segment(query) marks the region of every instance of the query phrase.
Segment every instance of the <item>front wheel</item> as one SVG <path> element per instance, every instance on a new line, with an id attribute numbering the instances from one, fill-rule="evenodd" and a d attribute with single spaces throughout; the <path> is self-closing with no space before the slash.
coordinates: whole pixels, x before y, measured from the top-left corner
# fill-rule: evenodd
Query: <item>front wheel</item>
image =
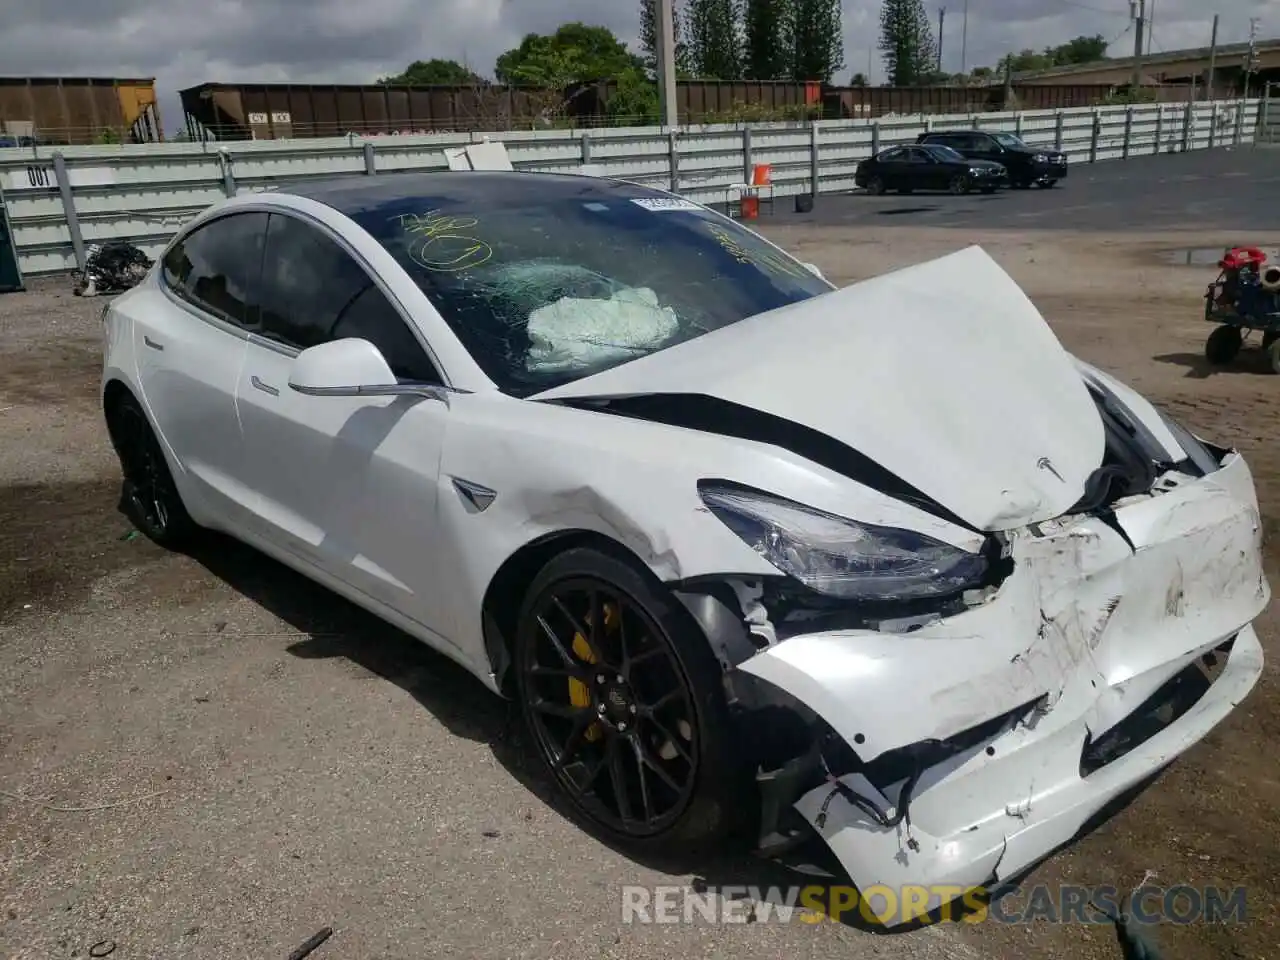
<path id="1" fill-rule="evenodd" d="M 868 194 L 878 196 L 883 195 L 886 191 L 886 185 L 884 179 L 878 176 L 874 176 L 869 179 L 865 188 Z"/>
<path id="2" fill-rule="evenodd" d="M 1055 187 L 1057 183 L 1057 180 L 1049 179 L 1051 180 L 1041 180 L 1038 185 L 1042 189 L 1051 189 Z"/>
<path id="3" fill-rule="evenodd" d="M 1233 360 L 1240 351 L 1243 341 L 1242 333 L 1237 327 L 1225 325 L 1219 327 L 1212 332 L 1206 340 L 1205 349 L 1206 359 L 1211 363 L 1217 365 L 1227 364 Z"/>
<path id="4" fill-rule="evenodd" d="M 949 192 L 955 195 L 963 195 L 969 193 L 971 186 L 970 178 L 966 175 L 962 174 L 958 174 L 951 179 L 949 183 Z"/>
<path id="5" fill-rule="evenodd" d="M 720 668 L 707 641 L 683 607 L 646 572 L 612 553 L 577 547 L 555 558 L 534 578 L 522 609 L 516 640 L 517 689 L 525 721 L 541 760 L 577 816 L 624 843 L 676 853 L 725 839 L 749 805 L 743 803 L 748 780 L 733 748 Z"/>

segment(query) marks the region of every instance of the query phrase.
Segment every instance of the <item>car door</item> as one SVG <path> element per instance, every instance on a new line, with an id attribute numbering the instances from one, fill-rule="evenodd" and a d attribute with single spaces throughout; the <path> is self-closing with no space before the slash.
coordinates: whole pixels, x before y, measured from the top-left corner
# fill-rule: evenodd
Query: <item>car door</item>
<path id="1" fill-rule="evenodd" d="M 975 133 L 966 136 L 970 146 L 966 154 L 972 158 L 977 159 L 1000 162 L 1004 154 L 1003 148 L 988 134 Z"/>
<path id="2" fill-rule="evenodd" d="M 908 151 L 908 161 L 912 174 L 912 186 L 921 189 L 940 189 L 946 185 L 946 167 L 927 151 L 917 147 L 910 147 Z"/>
<path id="3" fill-rule="evenodd" d="M 248 517 L 248 493 L 241 476 L 243 445 L 234 398 L 249 332 L 257 326 L 256 297 L 268 216 L 261 212 L 230 213 L 202 224 L 171 247 L 162 260 L 159 295 L 141 300 L 131 315 L 140 388 L 161 440 L 173 451 L 181 467 L 179 481 L 185 496 L 233 530 Z"/>
<path id="4" fill-rule="evenodd" d="M 907 172 L 905 160 L 906 156 L 906 147 L 896 147 L 885 151 L 878 155 L 876 161 L 879 174 L 882 178 L 887 188 L 894 189 L 904 185 Z"/>
<path id="5" fill-rule="evenodd" d="M 437 515 L 438 469 L 449 411 L 445 401 L 418 396 L 372 397 L 307 396 L 288 387 L 291 363 L 301 350 L 337 339 L 357 336 L 378 347 L 401 382 L 441 383 L 419 338 L 376 280 L 339 241 L 317 223 L 286 213 L 273 212 L 268 223 L 261 291 L 261 329 L 248 340 L 237 392 L 246 456 L 245 472 L 254 486 L 256 521 L 261 536 L 445 638 L 452 631 L 440 611 Z"/>

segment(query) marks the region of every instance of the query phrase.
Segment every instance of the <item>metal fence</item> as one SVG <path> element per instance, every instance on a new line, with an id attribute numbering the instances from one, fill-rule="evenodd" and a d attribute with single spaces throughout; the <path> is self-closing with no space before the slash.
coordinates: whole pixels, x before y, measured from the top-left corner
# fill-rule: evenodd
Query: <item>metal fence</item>
<path id="1" fill-rule="evenodd" d="M 1265 85 L 1263 98 L 1260 103 L 1258 110 L 1257 141 L 1271 145 L 1280 144 L 1280 84 L 1269 82 Z"/>
<path id="2" fill-rule="evenodd" d="M 650 184 L 708 203 L 725 202 L 730 186 L 748 180 L 754 164 L 770 164 L 776 196 L 851 191 L 858 162 L 891 145 L 910 142 L 927 130 L 976 128 L 1020 134 L 1029 145 L 1064 150 L 1076 164 L 1252 143 L 1260 124 L 1260 100 L 1104 107 L 1016 113 L 903 117 L 782 124 L 498 133 L 245 142 L 236 144 L 176 143 L 105 146 L 35 147 L 0 150 L 0 202 L 6 206 L 22 273 L 29 277 L 68 271 L 83 263 L 85 245 L 115 239 L 128 239 L 154 257 L 177 228 L 207 205 L 229 194 L 266 190 L 311 178 L 448 169 L 443 150 L 486 139 L 503 140 L 517 170 L 578 173 L 586 164 L 602 174 Z"/>

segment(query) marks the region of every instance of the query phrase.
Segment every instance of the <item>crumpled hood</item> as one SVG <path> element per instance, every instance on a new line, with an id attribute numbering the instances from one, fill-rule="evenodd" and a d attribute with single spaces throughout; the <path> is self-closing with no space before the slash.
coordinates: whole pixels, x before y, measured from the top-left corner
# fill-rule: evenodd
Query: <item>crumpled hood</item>
<path id="1" fill-rule="evenodd" d="M 1104 461 L 1105 435 L 1099 413 L 1074 362 L 1021 289 L 985 251 L 975 246 L 736 323 L 658 352 L 533 396 L 535 400 L 618 397 L 645 394 L 702 394 L 771 414 L 820 432 L 860 452 L 980 530 L 1009 529 L 1061 515 L 1082 497 L 1087 477 Z"/>

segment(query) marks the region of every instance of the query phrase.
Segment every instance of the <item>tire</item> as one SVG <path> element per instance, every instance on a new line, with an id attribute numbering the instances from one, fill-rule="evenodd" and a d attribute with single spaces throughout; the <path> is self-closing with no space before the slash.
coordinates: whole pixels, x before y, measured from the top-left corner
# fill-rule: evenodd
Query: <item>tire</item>
<path id="1" fill-rule="evenodd" d="M 1205 349 L 1205 356 L 1210 363 L 1217 365 L 1229 364 L 1238 354 L 1243 342 L 1243 337 L 1238 327 L 1223 325 L 1214 330 L 1206 340 Z"/>
<path id="2" fill-rule="evenodd" d="M 955 195 L 965 195 L 969 193 L 971 189 L 971 182 L 969 176 L 962 174 L 956 174 L 950 181 L 948 187 L 949 192 Z"/>
<path id="3" fill-rule="evenodd" d="M 1266 350 L 1271 369 L 1275 374 L 1280 374 L 1280 338 L 1278 338 L 1266 345 Z"/>
<path id="4" fill-rule="evenodd" d="M 130 395 L 115 401 L 106 412 L 109 434 L 121 466 L 123 477 L 119 507 L 134 526 L 155 543 L 168 549 L 178 549 L 189 544 L 199 530 L 182 501 L 163 451 L 145 413 L 135 398 Z"/>
<path id="5" fill-rule="evenodd" d="M 1024 190 L 1031 188 L 1031 182 L 1025 179 L 1017 179 L 1015 180 L 1011 180 L 1010 184 L 1013 189 Z"/>
<path id="6" fill-rule="evenodd" d="M 1272 344 L 1280 340 L 1280 332 L 1272 331 L 1263 334 L 1262 345 L 1262 349 L 1265 351 L 1269 349 Z"/>
<path id="7" fill-rule="evenodd" d="M 1041 189 L 1051 189 L 1055 187 L 1057 183 L 1057 180 L 1044 180 L 1039 182 L 1038 185 Z"/>
<path id="8" fill-rule="evenodd" d="M 517 698 L 534 749 L 577 820 L 621 844 L 654 853 L 679 854 L 720 845 L 746 821 L 752 805 L 742 800 L 753 795 L 749 766 L 738 755 L 723 691 L 722 672 L 708 641 L 679 602 L 644 569 L 622 556 L 592 548 L 574 548 L 552 559 L 533 579 L 521 609 L 514 651 Z M 599 610 L 600 630 L 592 630 L 593 610 Z"/>
<path id="9" fill-rule="evenodd" d="M 884 179 L 878 176 L 874 176 L 869 179 L 865 188 L 868 194 L 876 196 L 882 196 L 886 191 L 886 185 Z"/>
<path id="10" fill-rule="evenodd" d="M 992 186 L 985 186 L 981 188 L 981 193 L 988 195 L 995 193 L 996 188 Z"/>

